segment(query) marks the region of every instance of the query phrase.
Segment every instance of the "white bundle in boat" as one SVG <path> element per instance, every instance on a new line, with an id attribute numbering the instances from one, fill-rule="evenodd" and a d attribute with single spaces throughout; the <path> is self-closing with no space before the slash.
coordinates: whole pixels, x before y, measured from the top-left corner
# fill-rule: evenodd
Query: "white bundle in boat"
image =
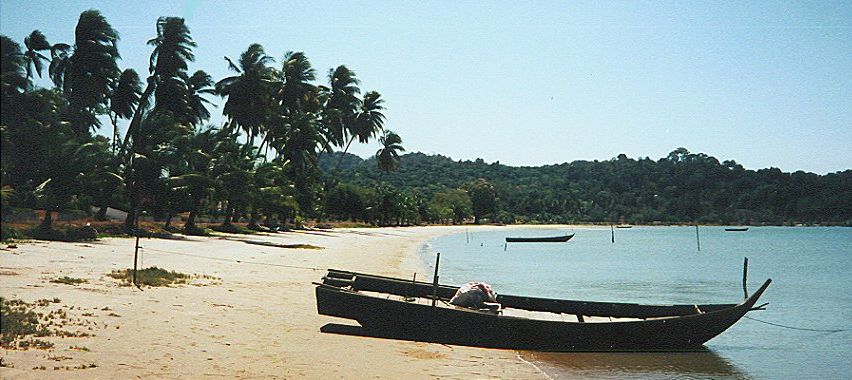
<path id="1" fill-rule="evenodd" d="M 495 305 L 496 301 L 496 293 L 494 292 L 489 284 L 477 282 L 470 282 L 462 286 L 461 286 L 454 296 L 450 301 L 450 304 L 463 307 L 474 308 L 495 308 L 499 309 L 499 304 Z"/>

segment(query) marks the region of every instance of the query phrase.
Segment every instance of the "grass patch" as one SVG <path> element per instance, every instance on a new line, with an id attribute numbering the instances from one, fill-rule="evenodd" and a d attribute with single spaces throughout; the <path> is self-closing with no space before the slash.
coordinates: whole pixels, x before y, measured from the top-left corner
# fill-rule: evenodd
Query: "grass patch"
<path id="1" fill-rule="evenodd" d="M 185 227 L 182 231 L 183 235 L 198 236 L 210 236 L 211 234 L 211 230 L 209 229 L 197 226 L 188 226 L 190 227 Z"/>
<path id="2" fill-rule="evenodd" d="M 0 298 L 0 347 L 11 349 L 20 348 L 25 349 L 30 347 L 34 342 L 37 347 L 41 341 L 35 342 L 20 340 L 29 335 L 41 337 L 50 335 L 50 331 L 41 324 L 39 320 L 39 315 L 34 309 L 32 305 L 20 300 Z"/>
<path id="3" fill-rule="evenodd" d="M 244 234 L 255 234 L 255 231 L 243 226 L 237 224 L 233 224 L 223 225 L 209 225 L 207 228 L 214 231 L 223 233 Z"/>
<path id="4" fill-rule="evenodd" d="M 50 280 L 51 283 L 56 283 L 68 285 L 76 285 L 89 282 L 87 280 L 78 278 L 72 278 L 67 276 L 63 276 L 63 277 Z"/>
<path id="5" fill-rule="evenodd" d="M 11 226 L 4 224 L 0 223 L 0 241 L 4 242 L 13 240 L 21 238 L 22 235 L 19 230 Z"/>
<path id="6" fill-rule="evenodd" d="M 167 270 L 156 267 L 150 267 L 136 271 L 137 284 L 155 287 L 162 286 L 168 286 L 174 284 L 185 284 L 190 280 L 191 276 L 187 274 Z M 108 274 L 109 277 L 120 280 L 128 286 L 132 285 L 133 277 L 133 269 L 125 269 L 123 270 L 115 270 Z"/>
<path id="7" fill-rule="evenodd" d="M 71 225 L 55 226 L 52 228 L 43 228 L 38 226 L 28 230 L 24 231 L 25 237 L 41 240 L 71 242 L 80 242 L 97 240 L 98 232 L 94 227 L 87 225 L 81 226 Z"/>

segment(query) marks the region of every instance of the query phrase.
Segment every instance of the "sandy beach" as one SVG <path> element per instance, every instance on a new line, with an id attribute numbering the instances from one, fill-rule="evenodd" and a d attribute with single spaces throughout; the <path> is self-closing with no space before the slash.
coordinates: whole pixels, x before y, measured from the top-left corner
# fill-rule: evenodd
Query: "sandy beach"
<path id="1" fill-rule="evenodd" d="M 41 299 L 53 300 L 39 310 L 43 311 L 64 310 L 69 322 L 62 329 L 90 334 L 83 337 L 48 337 L 53 349 L 4 350 L 2 378 L 153 378 L 168 379 L 207 378 L 545 378 L 544 374 L 510 350 L 495 350 L 322 333 L 319 328 L 328 323 L 356 324 L 355 322 L 317 315 L 312 281 L 319 281 L 324 272 L 305 268 L 334 268 L 405 277 L 413 273 L 430 278 L 415 250 L 430 237 L 462 231 L 465 227 L 429 227 L 342 229 L 251 235 L 221 235 L 180 240 L 141 239 L 143 265 L 214 277 L 193 279 L 188 285 L 135 289 L 105 275 L 111 271 L 131 267 L 134 243 L 133 239 L 104 239 L 90 243 L 27 242 L 0 252 L 0 292 L 4 298 L 35 302 Z M 324 249 L 283 248 L 255 244 L 260 242 L 282 244 L 310 244 Z M 64 276 L 85 279 L 86 283 L 71 285 L 49 282 Z"/>

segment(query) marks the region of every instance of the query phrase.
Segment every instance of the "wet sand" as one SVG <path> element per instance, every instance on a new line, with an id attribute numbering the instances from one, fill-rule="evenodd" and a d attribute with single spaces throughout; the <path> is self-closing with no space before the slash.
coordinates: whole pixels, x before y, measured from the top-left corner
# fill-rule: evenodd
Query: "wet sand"
<path id="1" fill-rule="evenodd" d="M 170 270 L 216 277 L 192 280 L 188 285 L 135 289 L 105 275 L 113 270 L 131 267 L 134 243 L 132 239 L 106 239 L 90 243 L 29 242 L 14 249 L 0 251 L 0 293 L 5 298 L 34 302 L 39 299 L 60 299 L 43 310 L 63 309 L 73 322 L 62 329 L 93 334 L 87 337 L 43 338 L 55 344 L 51 350 L 4 350 L 1 378 L 147 378 L 170 379 L 203 378 L 546 378 L 545 374 L 510 350 L 495 350 L 324 333 L 319 329 L 328 323 L 357 324 L 356 322 L 317 315 L 312 281 L 319 281 L 326 267 L 404 277 L 418 271 L 418 278 L 430 278 L 416 252 L 423 241 L 443 234 L 464 232 L 464 227 L 429 227 L 344 229 L 253 235 L 223 235 L 183 240 L 142 239 L 142 267 L 155 266 Z M 84 279 L 88 282 L 74 286 L 49 282 L 63 276 Z M 310 244 L 324 249 L 282 248 L 274 244 Z M 467 227 L 472 230 L 497 227 Z"/>

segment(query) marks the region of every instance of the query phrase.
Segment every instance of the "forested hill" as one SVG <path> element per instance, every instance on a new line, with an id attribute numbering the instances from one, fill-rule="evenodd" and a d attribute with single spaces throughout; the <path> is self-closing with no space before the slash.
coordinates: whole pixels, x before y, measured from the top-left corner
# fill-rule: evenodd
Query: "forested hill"
<path id="1" fill-rule="evenodd" d="M 852 170 L 822 175 L 804 172 L 785 173 L 776 168 L 748 170 L 733 161 L 721 161 L 702 153 L 693 154 L 680 147 L 662 159 L 654 160 L 648 158 L 634 159 L 621 155 L 608 161 L 583 161 L 534 167 L 516 167 L 482 161 L 457 161 L 445 156 L 414 153 L 402 155 L 397 171 L 379 174 L 374 158 L 364 160 L 348 153 L 342 161 L 340 153 L 322 155 L 320 166 L 326 175 L 334 171 L 341 182 L 372 189 L 380 183 L 392 186 L 396 190 L 429 200 L 437 193 L 451 189 L 469 189 L 481 178 L 492 185 L 497 199 L 497 209 L 489 215 L 492 220 L 504 222 L 573 222 L 670 223 L 691 222 L 727 224 L 791 224 L 795 223 L 852 225 Z"/>

